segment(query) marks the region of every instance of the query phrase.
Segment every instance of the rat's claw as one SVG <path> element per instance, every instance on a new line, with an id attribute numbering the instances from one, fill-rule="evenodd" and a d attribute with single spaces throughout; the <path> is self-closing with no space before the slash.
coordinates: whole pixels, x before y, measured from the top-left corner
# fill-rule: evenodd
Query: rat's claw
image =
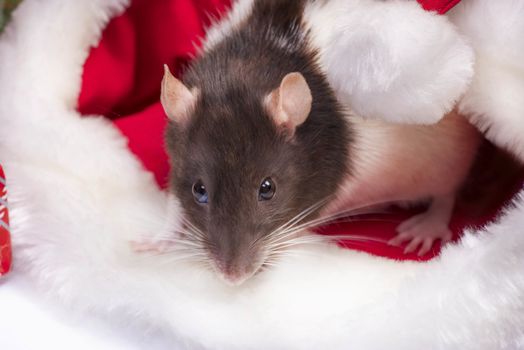
<path id="1" fill-rule="evenodd" d="M 414 216 L 401 223 L 397 228 L 398 235 L 388 242 L 393 245 L 399 245 L 409 240 L 408 245 L 404 248 L 404 253 L 411 253 L 418 250 L 418 255 L 422 256 L 428 253 L 436 240 L 441 239 L 443 243 L 452 240 L 452 232 L 449 230 L 448 225 L 454 201 L 452 196 L 435 197 L 427 211 Z"/>
<path id="2" fill-rule="evenodd" d="M 428 253 L 433 245 L 434 241 L 434 239 L 429 237 L 424 239 L 418 253 L 418 256 L 422 256 Z"/>
<path id="3" fill-rule="evenodd" d="M 412 239 L 412 237 L 406 233 L 399 233 L 399 234 L 390 240 L 388 242 L 389 245 L 398 246 L 399 246 L 403 243 Z"/>
<path id="4" fill-rule="evenodd" d="M 441 222 L 436 222 L 433 220 L 425 220 L 424 214 L 419 214 L 421 215 L 411 218 L 397 227 L 398 235 L 388 242 L 390 244 L 400 246 L 403 242 L 410 241 L 404 250 L 404 254 L 416 252 L 419 247 L 418 255 L 422 256 L 428 253 L 431 249 L 436 239 L 441 239 L 443 243 L 451 240 L 452 234 L 448 227 Z"/>
<path id="5" fill-rule="evenodd" d="M 420 237 L 414 237 L 405 248 L 404 250 L 404 254 L 406 254 L 414 252 L 419 246 L 422 242 L 422 238 Z"/>

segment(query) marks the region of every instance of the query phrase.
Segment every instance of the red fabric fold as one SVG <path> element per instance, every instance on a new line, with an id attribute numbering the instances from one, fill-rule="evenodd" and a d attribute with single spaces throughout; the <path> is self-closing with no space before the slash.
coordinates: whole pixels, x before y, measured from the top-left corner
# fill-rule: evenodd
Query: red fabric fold
<path id="1" fill-rule="evenodd" d="M 440 14 L 444 14 L 460 2 L 460 0 L 417 0 L 422 6 L 425 10 L 431 11 L 435 11 Z"/>

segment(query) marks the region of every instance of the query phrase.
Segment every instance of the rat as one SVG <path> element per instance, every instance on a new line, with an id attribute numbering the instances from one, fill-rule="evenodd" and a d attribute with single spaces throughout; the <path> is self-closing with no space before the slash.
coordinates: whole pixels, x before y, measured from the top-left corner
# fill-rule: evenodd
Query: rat
<path id="1" fill-rule="evenodd" d="M 389 243 L 397 245 L 408 241 L 405 252 L 428 253 L 435 240 L 449 241 L 452 235 L 448 227 L 457 191 L 467 175 L 475 156 L 481 138 L 475 128 L 454 110 L 435 125 L 402 125 L 367 119 L 354 115 L 350 106 L 342 106 L 318 62 L 318 51 L 310 39 L 304 12 L 313 1 L 253 0 L 232 10 L 234 14 L 210 31 L 203 50 L 184 73 L 183 80 L 175 79 L 166 65 L 161 87 L 161 103 L 169 119 L 165 138 L 171 165 L 169 187 L 174 209 L 182 216 L 183 228 L 166 227 L 181 242 L 186 241 L 205 255 L 209 264 L 223 280 L 232 285 L 240 284 L 271 264 L 277 253 L 293 245 L 293 240 L 305 234 L 307 227 L 352 210 L 381 203 L 429 201 L 426 211 L 403 222 L 397 227 L 398 235 Z M 145 247 L 160 246 L 160 242 L 148 242 Z"/>

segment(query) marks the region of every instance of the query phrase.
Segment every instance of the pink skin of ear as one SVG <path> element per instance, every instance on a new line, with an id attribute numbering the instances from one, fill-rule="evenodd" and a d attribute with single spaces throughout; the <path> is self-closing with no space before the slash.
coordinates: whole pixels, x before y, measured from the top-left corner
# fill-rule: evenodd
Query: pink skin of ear
<path id="1" fill-rule="evenodd" d="M 265 104 L 268 111 L 277 126 L 291 137 L 294 135 L 296 128 L 305 122 L 311 110 L 312 100 L 311 92 L 307 83 L 303 75 L 297 72 L 293 72 L 286 75 L 283 79 L 279 87 L 272 91 L 266 98 Z"/>
<path id="2" fill-rule="evenodd" d="M 191 110 L 194 106 L 198 95 L 198 90 L 194 89 L 190 90 L 179 80 L 172 75 L 167 65 L 164 65 L 164 74 L 161 86 L 161 102 L 165 112 L 169 118 L 171 120 L 184 125 L 189 121 Z"/>

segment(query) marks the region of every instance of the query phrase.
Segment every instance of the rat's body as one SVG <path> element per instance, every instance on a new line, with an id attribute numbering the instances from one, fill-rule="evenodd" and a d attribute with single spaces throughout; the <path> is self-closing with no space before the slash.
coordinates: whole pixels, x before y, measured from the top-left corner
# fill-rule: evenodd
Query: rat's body
<path id="1" fill-rule="evenodd" d="M 415 251 L 421 245 L 419 254 L 424 254 L 429 250 L 436 239 L 449 240 L 453 237 L 448 227 L 455 200 L 456 194 L 467 175 L 476 154 L 481 138 L 477 130 L 462 116 L 453 110 L 438 123 L 433 125 L 402 125 L 373 120 L 351 117 L 355 137 L 353 145 L 353 161 L 354 173 L 345 179 L 335 198 L 325 210 L 324 215 L 342 210 L 380 203 L 403 202 L 422 200 L 430 200 L 427 211 L 411 218 L 397 227 L 398 236 L 390 242 L 395 245 L 410 240 L 405 252 Z"/>
<path id="2" fill-rule="evenodd" d="M 453 112 L 434 126 L 401 126 L 366 120 L 353 116 L 339 104 L 316 60 L 316 49 L 309 40 L 302 13 L 311 1 L 256 0 L 248 7 L 235 9 L 231 18 L 211 30 L 204 51 L 185 74 L 183 84 L 166 71 L 162 87 L 162 102 L 170 121 L 167 134 L 168 150 L 172 161 L 171 190 L 182 206 L 187 228 L 184 238 L 202 246 L 220 275 L 232 283 L 239 283 L 255 273 L 289 239 L 298 233 L 291 228 L 317 217 L 383 202 L 434 200 L 427 213 L 400 225 L 397 242 L 413 239 L 412 249 L 424 240 L 423 250 L 427 250 L 436 238 L 449 239 L 448 224 L 456 192 L 471 165 L 478 143 L 478 133 L 461 117 Z"/>

